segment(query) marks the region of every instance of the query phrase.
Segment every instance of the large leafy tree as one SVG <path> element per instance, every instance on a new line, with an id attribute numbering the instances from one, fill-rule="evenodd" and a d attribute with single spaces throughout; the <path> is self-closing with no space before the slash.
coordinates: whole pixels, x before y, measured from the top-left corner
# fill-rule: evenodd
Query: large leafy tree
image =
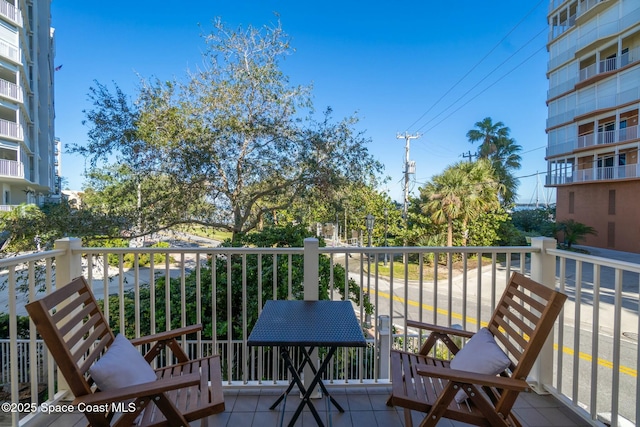
<path id="1" fill-rule="evenodd" d="M 459 221 L 461 225 L 462 239 L 462 244 L 466 245 L 469 229 L 469 222 L 481 216 L 481 214 L 499 209 L 498 193 L 500 189 L 500 185 L 495 178 L 494 171 L 489 160 L 481 159 L 475 162 L 460 162 L 448 167 L 442 174 L 436 176 L 424 187 L 420 189 L 421 199 L 425 202 L 422 206 L 422 212 L 431 216 L 434 223 L 447 225 L 447 245 L 453 247 L 454 222 Z"/>
<path id="2" fill-rule="evenodd" d="M 0 228 L 2 232 L 0 236 L 0 257 L 13 255 L 21 252 L 45 249 L 51 249 L 55 240 L 60 238 L 69 236 L 90 238 L 111 236 L 117 234 L 119 230 L 126 226 L 119 217 L 107 215 L 89 208 L 85 209 L 77 209 L 69 205 L 65 200 L 59 203 L 46 204 L 41 207 L 34 205 L 20 205 L 10 211 L 0 212 Z"/>
<path id="3" fill-rule="evenodd" d="M 514 176 L 513 172 L 521 167 L 521 158 L 519 154 L 522 149 L 510 135 L 510 129 L 504 125 L 501 121 L 494 123 L 490 117 L 487 117 L 481 121 L 475 123 L 475 129 L 467 131 L 467 137 L 471 143 L 479 142 L 477 153 L 478 158 L 483 159 L 489 159 L 502 186 L 501 195 L 503 205 L 509 205 L 514 202 L 517 194 L 517 189 L 519 182 Z"/>
<path id="4" fill-rule="evenodd" d="M 335 121 L 328 108 L 319 119 L 313 112 L 310 86 L 293 86 L 280 67 L 280 62 L 293 52 L 286 35 L 280 25 L 231 29 L 218 20 L 212 32 L 204 36 L 206 46 L 202 66 L 183 81 L 142 81 L 134 103 L 116 86 L 114 93 L 98 82 L 90 93 L 94 108 L 85 113 L 90 127 L 88 144 L 73 149 L 91 158 L 92 167 L 108 158 L 128 167 L 129 174 L 119 184 L 134 188 L 147 184 L 137 203 L 130 200 L 119 208 L 142 212 L 126 215 L 138 220 L 140 234 L 179 224 L 200 224 L 242 233 L 258 227 L 266 215 L 287 207 L 310 192 L 330 193 L 348 183 L 373 180 L 383 167 L 367 152 L 368 139 L 354 129 L 358 119 L 351 117 Z"/>

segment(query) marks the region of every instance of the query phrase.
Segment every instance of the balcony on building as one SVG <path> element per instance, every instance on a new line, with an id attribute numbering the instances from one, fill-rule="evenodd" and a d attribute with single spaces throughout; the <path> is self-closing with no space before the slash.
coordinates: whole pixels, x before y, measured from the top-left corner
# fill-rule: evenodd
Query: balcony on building
<path id="1" fill-rule="evenodd" d="M 638 109 L 634 109 L 619 114 L 618 117 L 612 116 L 578 125 L 577 149 L 601 145 L 629 142 L 639 139 L 638 128 Z"/>
<path id="2" fill-rule="evenodd" d="M 16 73 L 12 71 L 2 67 L 0 67 L 0 97 L 3 97 L 11 101 L 18 102 L 23 102 L 23 92 L 21 87 L 17 83 L 17 78 Z"/>
<path id="3" fill-rule="evenodd" d="M 633 36 L 623 39 L 621 45 L 615 44 L 610 46 L 597 52 L 580 62 L 580 69 L 578 78 L 578 82 L 584 82 L 598 76 L 605 76 L 610 73 L 640 61 L 640 38 L 637 34 Z"/>
<path id="4" fill-rule="evenodd" d="M 18 153 L 17 149 L 6 148 L 4 147 L 0 147 L 0 175 L 4 178 L 24 178 L 24 167 L 23 163 L 19 161 L 18 157 Z"/>
<path id="5" fill-rule="evenodd" d="M 20 49 L 16 46 L 3 40 L 0 40 L 0 57 L 7 59 L 17 64 L 19 64 L 21 60 L 21 56 Z"/>
<path id="6" fill-rule="evenodd" d="M 23 140 L 23 133 L 22 126 L 16 122 L 17 111 L 0 105 L 0 137 L 6 138 L 19 141 Z"/>
<path id="7" fill-rule="evenodd" d="M 22 15 L 16 4 L 15 4 L 17 0 L 0 0 L 0 18 L 7 20 L 10 23 L 18 26 L 22 26 Z"/>

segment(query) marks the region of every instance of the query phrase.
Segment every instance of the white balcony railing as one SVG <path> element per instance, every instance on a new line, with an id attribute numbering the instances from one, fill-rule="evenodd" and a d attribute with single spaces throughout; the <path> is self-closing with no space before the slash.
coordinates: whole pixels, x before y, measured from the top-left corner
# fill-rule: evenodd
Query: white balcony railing
<path id="1" fill-rule="evenodd" d="M 15 122 L 7 121 L 9 120 L 0 119 L 0 135 L 3 136 L 12 138 L 22 140 L 23 136 L 22 127 Z"/>
<path id="2" fill-rule="evenodd" d="M 582 15 L 587 12 L 598 4 L 608 0 L 580 0 L 578 9 L 577 14 L 578 17 Z"/>
<path id="3" fill-rule="evenodd" d="M 588 79 L 598 74 L 604 73 L 618 69 L 640 60 L 640 45 L 624 53 L 618 57 L 605 59 L 581 69 L 580 68 L 578 80 L 580 82 Z"/>
<path id="4" fill-rule="evenodd" d="M 636 24 L 640 19 L 640 6 L 635 9 L 627 12 L 619 19 L 615 19 L 609 22 L 602 22 L 590 31 L 580 35 L 576 42 L 569 43 L 562 51 L 555 53 L 548 63 L 548 71 L 555 69 L 561 65 L 574 59 L 576 52 L 586 47 L 597 40 L 612 36 Z M 556 38 L 550 32 L 550 39 Z"/>
<path id="5" fill-rule="evenodd" d="M 24 178 L 24 166 L 22 162 L 2 159 L 0 159 L 0 175 L 5 176 L 20 178 Z"/>
<path id="6" fill-rule="evenodd" d="M 583 148 L 598 145 L 610 144 L 619 142 L 623 142 L 639 138 L 638 137 L 638 125 L 616 130 L 603 131 L 582 135 L 578 137 L 578 148 Z"/>
<path id="7" fill-rule="evenodd" d="M 550 185 L 554 185 L 576 182 L 583 182 L 631 178 L 635 178 L 640 177 L 640 164 L 629 164 L 627 165 L 599 167 L 578 170 L 573 172 L 575 175 L 575 179 L 568 180 L 560 174 L 552 174 L 547 183 Z"/>
<path id="8" fill-rule="evenodd" d="M 307 239 L 303 248 L 85 248 L 78 239 L 59 239 L 54 250 L 0 260 L 0 271 L 9 313 L 9 348 L 2 348 L 1 378 L 9 382 L 12 400 L 18 402 L 19 384 L 27 383 L 33 391 L 44 382 L 49 398 L 59 398 L 66 391 L 56 382 L 54 361 L 39 349 L 33 325 L 28 332 L 28 345 L 18 339 L 17 315 L 24 315 L 24 300 L 33 300 L 82 274 L 89 280 L 98 299 L 103 299 L 105 316 L 117 319 L 115 327 L 138 337 L 144 324 L 156 333 L 174 322 L 185 325 L 187 312 L 215 331 L 211 340 L 199 335 L 189 345 L 193 353 L 218 352 L 222 358 L 224 386 L 268 387 L 286 380 L 286 372 L 268 349 L 259 354 L 245 345 L 252 324 L 267 298 L 297 298 L 299 290 L 319 286 L 319 259 L 328 262 L 329 281 L 324 284 L 328 298 L 341 299 L 339 288 L 355 283 L 360 290 L 349 297 L 362 302 L 366 294 L 373 305 L 372 319 L 385 319 L 402 337 L 396 341 L 384 328 L 368 329 L 370 345 L 365 349 L 347 350 L 327 372 L 327 380 L 345 387 L 389 383 L 389 349 L 393 346 L 412 347 L 414 332 L 405 324 L 409 318 L 477 331 L 490 316 L 511 272 L 516 270 L 570 295 L 553 336 L 554 346 L 547 347 L 528 381 L 555 395 L 585 418 L 585 423 L 599 426 L 598 416 L 609 412 L 615 426 L 619 415 L 633 422 L 638 419 L 637 398 L 638 344 L 621 339 L 623 333 L 638 335 L 638 265 L 556 250 L 555 240 L 533 238 L 531 246 L 505 247 L 421 247 L 409 248 L 317 247 L 317 240 Z M 12 414 L 13 425 L 31 425 L 38 417 Z M 366 329 L 367 314 L 362 304 L 354 303 L 354 309 Z M 304 278 L 294 277 L 292 265 L 304 260 Z M 212 312 L 203 313 L 204 300 L 216 305 Z M 379 274 L 386 258 L 390 273 Z M 151 261 L 147 267 L 139 266 L 144 256 Z M 142 289 L 154 289 L 143 300 Z M 339 264 L 349 273 L 341 278 Z M 164 261 L 154 260 L 154 255 L 163 256 Z"/>
<path id="9" fill-rule="evenodd" d="M 0 55 L 12 60 L 17 63 L 21 62 L 20 61 L 20 52 L 19 48 L 15 46 L 0 40 Z"/>
<path id="10" fill-rule="evenodd" d="M 12 83 L 3 79 L 0 79 L 0 94 L 4 96 L 12 99 L 21 103 L 23 99 L 22 91 L 19 86 L 14 83 Z"/>
<path id="11" fill-rule="evenodd" d="M 0 15 L 5 16 L 19 26 L 22 26 L 23 21 L 22 20 L 22 16 L 20 10 L 16 7 L 5 0 L 0 0 Z"/>

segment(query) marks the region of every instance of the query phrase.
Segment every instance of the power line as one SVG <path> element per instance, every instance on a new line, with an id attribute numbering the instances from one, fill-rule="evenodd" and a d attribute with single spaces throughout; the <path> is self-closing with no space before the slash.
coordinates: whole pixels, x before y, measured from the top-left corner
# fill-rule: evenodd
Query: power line
<path id="1" fill-rule="evenodd" d="M 472 72 L 492 53 L 512 34 L 534 11 L 536 9 L 545 1 L 541 0 L 508 32 L 496 45 L 495 45 L 490 49 L 488 53 L 484 56 L 474 65 L 455 83 L 424 113 L 406 129 L 409 129 L 416 124 L 423 118 L 443 99 L 458 85 Z"/>
<path id="2" fill-rule="evenodd" d="M 481 91 L 442 119 L 426 131 L 425 133 L 430 131 L 442 123 L 452 115 L 468 104 L 476 98 L 499 82 L 514 71 L 536 55 L 536 54 L 546 48 L 543 46 L 532 54 L 520 63 L 504 74 L 494 82 Z"/>
<path id="3" fill-rule="evenodd" d="M 463 94 L 450 104 L 443 110 L 420 127 L 418 130 L 422 129 L 443 114 L 457 103 L 466 96 L 494 73 L 498 70 L 507 62 L 518 53 L 532 42 L 543 33 L 549 29 L 545 27 L 533 37 L 529 40 L 517 50 L 504 60 L 487 74 L 473 86 Z M 468 104 L 467 101 L 463 106 Z M 430 130 L 434 128 L 432 127 Z"/>

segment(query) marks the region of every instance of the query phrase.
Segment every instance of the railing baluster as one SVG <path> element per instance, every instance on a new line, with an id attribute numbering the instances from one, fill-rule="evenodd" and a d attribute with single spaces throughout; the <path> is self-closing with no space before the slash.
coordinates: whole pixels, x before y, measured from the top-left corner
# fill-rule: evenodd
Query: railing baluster
<path id="1" fill-rule="evenodd" d="M 201 272 L 201 265 L 200 254 L 199 252 L 195 254 L 196 282 L 196 324 L 202 324 L 202 295 Z M 196 351 L 196 357 L 200 359 L 203 355 L 202 340 L 202 331 L 198 331 L 196 335 L 197 342 Z M 212 331 L 212 336 L 216 332 Z"/>
<path id="2" fill-rule="evenodd" d="M 611 414 L 611 423 L 612 427 L 618 426 L 619 410 L 620 376 L 621 342 L 622 330 L 622 316 L 623 302 L 622 298 L 623 286 L 623 271 L 619 268 L 615 268 L 615 275 L 614 319 L 613 342 L 613 353 L 612 360 L 613 364 L 612 375 L 612 392 L 611 399 L 612 403 Z"/>
<path id="3" fill-rule="evenodd" d="M 259 316 L 261 313 L 263 305 L 263 292 L 262 285 L 263 287 L 262 272 L 262 253 L 259 253 L 257 257 L 257 293 L 258 291 L 257 300 L 258 300 L 257 307 L 257 315 Z M 254 354 L 254 348 L 251 348 L 251 356 L 252 361 L 255 357 L 256 353 L 258 358 L 257 363 L 257 378 L 255 378 L 259 384 L 262 384 L 263 372 L 263 354 L 264 352 L 262 348 L 256 349 Z M 254 372 L 252 369 L 252 373 Z"/>
<path id="4" fill-rule="evenodd" d="M 18 360 L 18 346 L 17 339 L 15 339 L 10 341 L 10 353 L 9 362 L 11 374 L 11 383 L 10 387 L 11 391 L 11 404 L 18 404 L 19 383 L 18 368 L 17 370 Z M 8 289 L 9 301 L 12 302 L 16 301 L 16 273 L 14 265 L 7 267 L 9 268 L 7 285 Z M 9 303 L 9 336 L 17 338 L 17 312 L 15 303 Z M 11 411 L 12 425 L 18 425 L 18 417 L 19 415 L 17 411 Z"/>
<path id="5" fill-rule="evenodd" d="M 134 255 L 134 320 L 134 331 L 135 337 L 140 337 L 140 325 L 141 321 L 140 316 L 140 276 L 139 265 L 140 261 L 139 257 L 139 253 L 135 252 Z M 153 256 L 151 254 L 151 259 Z"/>
<path id="6" fill-rule="evenodd" d="M 292 255 L 289 253 L 287 258 L 288 262 L 288 275 L 287 279 L 288 291 L 288 297 L 289 299 L 293 299 L 292 283 Z"/>
<path id="7" fill-rule="evenodd" d="M 244 384 L 248 383 L 249 362 L 249 358 L 247 354 L 247 348 L 248 350 L 247 341 L 248 336 L 247 333 L 247 260 L 247 255 L 243 253 L 241 257 L 242 265 L 242 290 L 241 288 L 242 302 L 241 306 L 242 314 L 242 352 L 243 358 L 239 362 L 239 367 L 242 366 L 243 370 L 241 377 Z"/>
<path id="8" fill-rule="evenodd" d="M 23 350 L 22 354 L 26 357 L 28 353 L 29 360 L 25 361 L 25 367 L 30 368 L 26 371 L 30 373 L 31 403 L 38 404 L 38 387 L 39 383 L 38 378 L 38 357 L 36 343 L 36 332 L 34 322 L 29 322 L 29 352 Z M 35 282 L 35 271 L 36 263 L 34 261 L 28 263 L 28 278 L 29 284 L 28 289 L 29 301 L 35 301 Z"/>
<path id="9" fill-rule="evenodd" d="M 576 330 L 580 330 L 581 314 L 581 306 L 579 303 L 582 299 L 582 261 L 576 261 L 575 266 L 575 299 L 574 322 Z M 573 373 L 572 396 L 573 403 L 577 405 L 579 401 L 579 375 L 580 335 L 578 332 L 574 332 L 574 341 L 573 346 L 574 350 L 573 363 Z"/>
<path id="10" fill-rule="evenodd" d="M 437 325 L 438 309 L 438 272 L 439 260 L 440 252 L 434 252 L 434 259 L 433 264 L 434 268 L 433 297 L 433 323 Z M 392 336 L 392 330 L 390 334 Z"/>
<path id="11" fill-rule="evenodd" d="M 447 253 L 447 266 L 448 270 L 447 277 L 448 281 L 447 300 L 447 326 L 451 327 L 453 323 L 452 322 L 452 301 L 453 279 L 453 254 L 450 250 Z"/>
<path id="12" fill-rule="evenodd" d="M 467 315 L 467 275 L 468 259 L 466 251 L 465 253 L 462 253 L 463 268 L 462 287 L 462 305 L 461 309 L 462 313 L 462 329 L 466 331 Z"/>
<path id="13" fill-rule="evenodd" d="M 480 330 L 482 323 L 482 314 L 481 310 L 482 306 L 482 276 L 481 272 L 482 268 L 482 252 L 477 252 L 477 267 L 478 271 L 477 278 L 477 283 L 476 290 L 477 288 L 476 303 L 476 317 L 477 321 L 476 330 Z"/>
<path id="14" fill-rule="evenodd" d="M 497 285 L 496 279 L 497 265 L 497 253 L 493 251 L 492 256 L 492 268 L 491 291 L 491 311 L 492 313 L 495 309 L 497 301 L 496 299 L 497 297 L 496 287 Z"/>
<path id="15" fill-rule="evenodd" d="M 562 392 L 563 388 L 563 384 L 561 372 L 563 372 L 564 350 L 565 313 L 566 307 L 563 307 L 559 315 L 557 324 L 558 332 L 558 343 L 557 366 L 558 375 L 556 375 L 556 389 Z M 559 291 L 566 294 L 566 257 L 559 257 Z"/>
<path id="16" fill-rule="evenodd" d="M 119 269 L 118 294 L 118 302 L 119 318 L 120 332 L 122 335 L 126 335 L 125 320 L 124 291 L 124 263 L 123 254 L 119 253 L 118 257 Z"/>
<path id="17" fill-rule="evenodd" d="M 232 370 L 233 366 L 232 361 L 234 360 L 233 355 L 233 348 L 231 345 L 233 339 L 232 306 L 232 265 L 231 261 L 232 253 L 228 251 L 226 260 L 227 272 L 227 300 L 226 304 L 227 318 L 227 340 L 229 344 L 227 358 L 227 368 L 228 382 L 230 385 L 233 379 L 233 374 Z"/>
<path id="18" fill-rule="evenodd" d="M 593 288 L 592 303 L 593 307 L 592 324 L 592 328 L 593 332 L 592 337 L 592 348 L 591 350 L 593 355 L 591 363 L 591 385 L 592 383 L 590 400 L 591 416 L 593 419 L 597 419 L 597 410 L 598 406 L 597 401 L 597 387 L 593 387 L 593 385 L 597 384 L 598 372 L 599 339 L 599 333 L 600 327 L 599 323 L 600 287 L 600 274 L 601 270 L 600 265 L 593 263 Z"/>

